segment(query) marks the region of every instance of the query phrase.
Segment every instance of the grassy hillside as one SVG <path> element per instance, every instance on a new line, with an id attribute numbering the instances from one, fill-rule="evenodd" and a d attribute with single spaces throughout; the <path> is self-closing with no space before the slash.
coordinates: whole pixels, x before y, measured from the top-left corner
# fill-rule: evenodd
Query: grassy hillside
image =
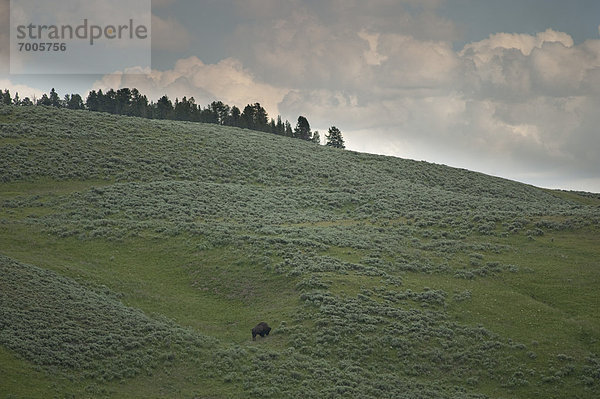
<path id="1" fill-rule="evenodd" d="M 409 398 L 595 398 L 600 394 L 600 197 L 583 193 L 549 191 L 477 173 L 421 162 L 336 150 L 274 135 L 213 125 L 157 121 L 39 107 L 0 107 L 0 398 L 80 397 L 299 398 L 314 397 Z M 262 320 L 274 327 L 270 336 L 252 342 L 250 329 Z"/>

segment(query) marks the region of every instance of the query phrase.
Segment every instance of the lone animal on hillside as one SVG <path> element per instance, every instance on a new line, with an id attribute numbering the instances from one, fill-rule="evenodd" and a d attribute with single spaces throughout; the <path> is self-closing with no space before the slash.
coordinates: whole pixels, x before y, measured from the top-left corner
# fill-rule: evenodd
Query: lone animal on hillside
<path id="1" fill-rule="evenodd" d="M 271 329 L 266 322 L 261 322 L 255 326 L 252 330 L 252 339 L 254 340 L 256 339 L 256 335 L 261 335 L 259 336 L 264 337 L 266 335 L 268 336 L 271 330 Z"/>

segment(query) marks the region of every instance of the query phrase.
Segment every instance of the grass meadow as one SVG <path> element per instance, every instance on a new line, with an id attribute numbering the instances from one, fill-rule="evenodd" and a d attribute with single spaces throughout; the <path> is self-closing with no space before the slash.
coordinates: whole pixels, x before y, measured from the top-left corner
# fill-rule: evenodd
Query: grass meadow
<path id="1" fill-rule="evenodd" d="M 40 107 L 0 107 L 0 397 L 9 398 L 87 397 L 102 398 L 233 398 L 237 397 L 290 398 L 596 398 L 600 393 L 600 195 L 547 190 L 473 172 L 429 163 L 339 150 L 274 135 L 229 127 L 172 121 L 160 121 Z M 268 337 L 252 341 L 250 329 L 262 320 L 274 328 Z"/>

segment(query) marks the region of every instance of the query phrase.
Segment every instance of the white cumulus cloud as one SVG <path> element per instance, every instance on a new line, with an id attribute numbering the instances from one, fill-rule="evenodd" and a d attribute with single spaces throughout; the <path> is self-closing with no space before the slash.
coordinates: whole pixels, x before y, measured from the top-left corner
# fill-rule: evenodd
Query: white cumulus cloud
<path id="1" fill-rule="evenodd" d="M 544 32 L 538 33 L 534 36 L 526 34 L 521 34 L 499 33 L 493 34 L 487 39 L 472 43 L 466 45 L 461 52 L 462 55 L 472 53 L 477 54 L 481 57 L 481 61 L 486 62 L 500 51 L 510 49 L 515 49 L 520 51 L 525 55 L 529 55 L 534 48 L 541 48 L 544 43 L 551 42 L 560 43 L 567 47 L 572 47 L 574 43 L 572 37 L 565 33 L 549 29 Z"/>
<path id="2" fill-rule="evenodd" d="M 365 47 L 347 46 L 346 59 L 360 60 L 355 68 L 357 74 L 346 76 L 343 72 L 346 65 L 333 65 L 336 71 L 328 88 L 299 87 L 286 96 L 279 107 L 288 115 L 306 113 L 314 125 L 324 128 L 334 123 L 347 133 L 349 147 L 356 150 L 389 153 L 394 148 L 396 155 L 437 161 L 546 185 L 564 185 L 576 176 L 588 176 L 585 181 L 600 179 L 600 170 L 596 154 L 600 153 L 600 137 L 597 133 L 600 117 L 600 40 L 590 40 L 577 45 L 567 33 L 550 30 L 533 35 L 500 33 L 478 42 L 468 44 L 460 51 L 455 51 L 448 41 L 418 39 L 409 35 L 360 30 L 356 34 Z M 321 77 L 317 74 L 304 77 L 319 82 Z"/>
<path id="3" fill-rule="evenodd" d="M 27 86 L 28 85 L 17 84 L 13 83 L 10 79 L 0 79 L 0 89 L 5 90 L 9 90 L 12 98 L 14 98 L 15 94 L 18 93 L 21 100 L 28 96 L 32 100 L 35 98 L 39 99 L 46 92 L 43 90 Z"/>
<path id="4" fill-rule="evenodd" d="M 197 103 L 202 105 L 215 100 L 220 100 L 232 105 L 244 106 L 250 103 L 260 102 L 272 115 L 276 115 L 278 104 L 288 90 L 274 87 L 256 80 L 252 73 L 248 70 L 238 61 L 232 58 L 225 59 L 215 64 L 206 64 L 196 57 L 191 57 L 178 61 L 173 69 L 164 71 L 154 70 L 146 70 L 144 74 L 130 74 L 137 71 L 128 70 L 105 76 L 94 84 L 93 89 L 121 88 L 125 87 L 136 88 L 148 96 L 150 100 L 156 100 L 166 93 L 171 98 L 194 97 Z"/>

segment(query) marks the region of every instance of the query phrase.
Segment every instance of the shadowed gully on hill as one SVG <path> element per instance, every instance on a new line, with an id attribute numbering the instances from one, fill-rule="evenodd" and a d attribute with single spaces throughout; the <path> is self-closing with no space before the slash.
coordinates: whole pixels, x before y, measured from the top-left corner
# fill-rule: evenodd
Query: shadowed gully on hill
<path id="1" fill-rule="evenodd" d="M 375 398 L 594 397 L 600 394 L 600 296 L 600 197 L 593 194 L 551 191 L 477 173 L 428 163 L 338 150 L 270 134 L 222 126 L 134 118 L 40 107 L 0 107 L 0 356 L 1 390 L 15 397 L 79 396 L 108 397 L 371 397 Z M 251 330 L 261 320 L 273 327 L 269 335 L 253 342 Z"/>

